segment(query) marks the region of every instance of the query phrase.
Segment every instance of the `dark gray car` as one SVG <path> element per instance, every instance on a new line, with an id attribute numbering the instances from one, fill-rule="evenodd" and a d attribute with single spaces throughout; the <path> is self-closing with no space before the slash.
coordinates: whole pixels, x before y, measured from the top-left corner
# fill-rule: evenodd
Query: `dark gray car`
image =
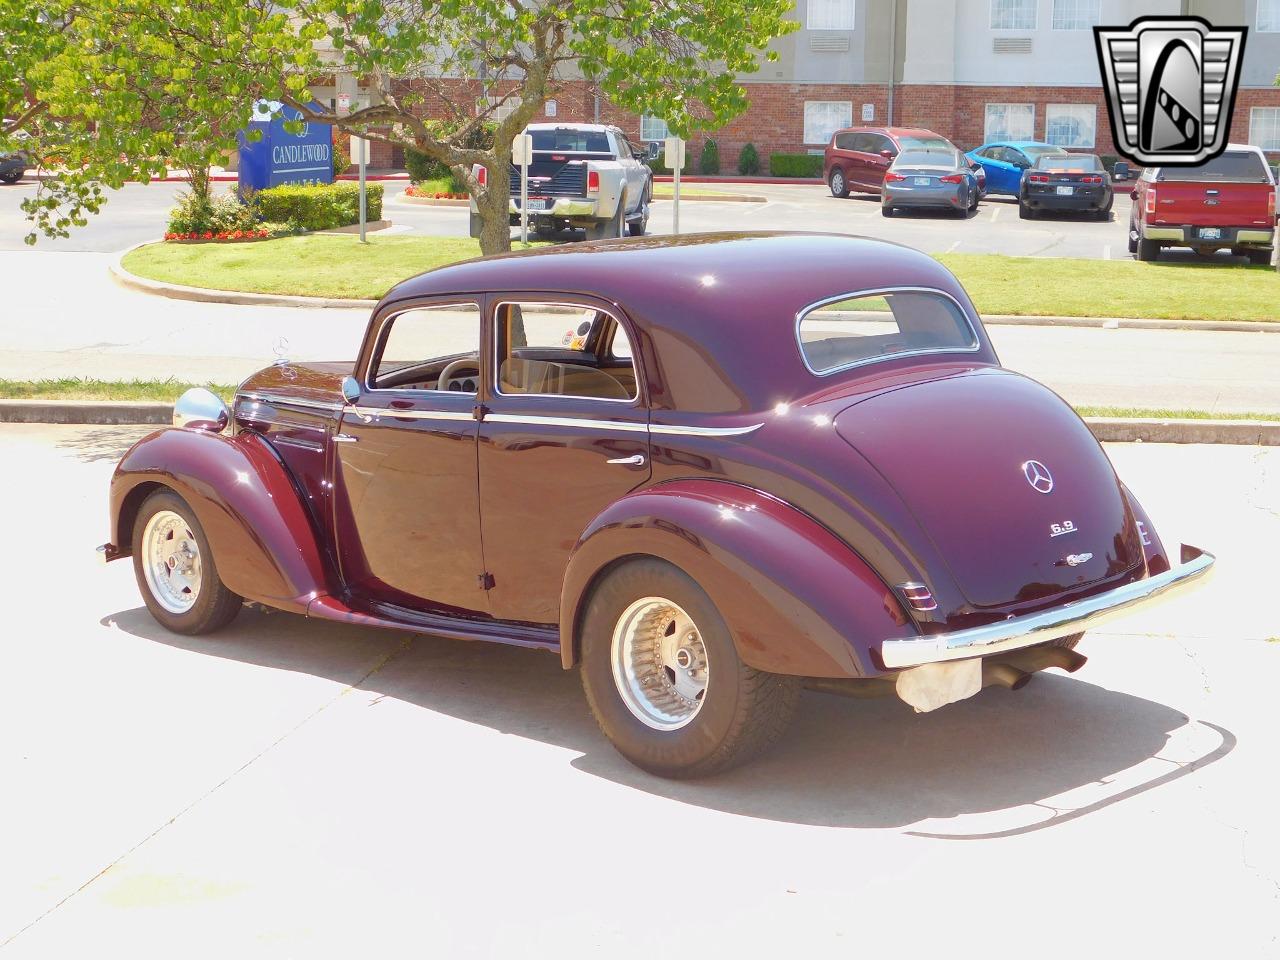
<path id="1" fill-rule="evenodd" d="M 966 156 L 954 148 L 945 150 L 906 150 L 899 154 L 885 175 L 882 208 L 882 214 L 887 217 L 892 216 L 895 208 L 920 207 L 957 211 L 962 217 L 978 207 L 979 191 L 976 175 Z"/>

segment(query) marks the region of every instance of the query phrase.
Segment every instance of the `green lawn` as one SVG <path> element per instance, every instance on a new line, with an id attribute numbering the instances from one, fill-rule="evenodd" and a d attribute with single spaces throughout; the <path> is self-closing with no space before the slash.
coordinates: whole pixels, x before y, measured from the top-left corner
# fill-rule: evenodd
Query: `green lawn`
<path id="1" fill-rule="evenodd" d="M 0 399 L 99 400 L 136 400 L 162 402 L 171 402 L 192 386 L 204 386 L 229 401 L 235 392 L 235 386 L 228 384 L 195 384 L 173 380 L 102 381 L 89 378 L 66 378 L 32 381 L 0 380 Z M 1122 407 L 1080 406 L 1075 408 L 1081 416 L 1160 419 L 1235 419 L 1259 421 L 1280 421 L 1280 414 L 1264 413 L 1213 413 L 1195 410 L 1149 409 Z"/>
<path id="2" fill-rule="evenodd" d="M 998 255 L 949 254 L 938 257 L 962 282 L 981 313 L 990 314 L 1280 321 L 1280 276 L 1272 268 L 1206 263 L 1146 263 L 1129 260 L 1109 261 L 1075 259 L 1023 258 Z"/>
<path id="3" fill-rule="evenodd" d="M 995 314 L 1280 321 L 1280 277 L 1271 268 L 1213 264 L 1180 264 L 948 254 L 938 258 L 959 277 L 982 314 Z M 480 255 L 478 242 L 467 237 L 379 236 L 374 233 L 363 247 L 354 236 L 301 236 L 243 244 L 152 244 L 133 251 L 124 260 L 125 269 L 141 276 L 186 285 L 255 292 L 375 299 L 400 280 L 431 268 Z"/>

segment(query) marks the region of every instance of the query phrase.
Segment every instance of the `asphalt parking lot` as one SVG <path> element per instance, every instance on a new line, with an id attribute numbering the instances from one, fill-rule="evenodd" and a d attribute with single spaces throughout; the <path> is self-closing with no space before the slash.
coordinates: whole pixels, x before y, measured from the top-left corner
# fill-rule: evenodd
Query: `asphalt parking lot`
<path id="1" fill-rule="evenodd" d="M 1275 578 L 1256 545 L 1280 539 L 1280 450 L 1116 445 L 1107 450 L 1167 541 L 1197 543 L 1220 555 L 1218 577 L 1201 592 L 1118 622 L 1081 644 L 1091 663 L 1075 676 L 1041 675 L 1019 694 L 998 690 L 920 717 L 896 703 L 807 695 L 795 727 L 762 762 L 711 781 L 678 784 L 647 777 L 620 761 L 594 727 L 575 678 L 544 653 L 399 635 L 248 611 L 224 634 L 190 640 L 163 632 L 143 611 L 127 562 L 100 567 L 91 549 L 106 538 L 105 487 L 116 458 L 141 429 L 0 425 L 6 540 L 0 571 L 10 588 L 9 628 L 0 649 L 0 952 L 6 957 L 553 957 L 650 957 L 668 954 L 828 957 L 891 951 L 893 956 L 1276 956 L 1280 874 L 1280 824 L 1267 783 L 1274 780 L 1280 638 L 1268 597 Z"/>
<path id="2" fill-rule="evenodd" d="M 688 201 L 680 206 L 681 231 L 764 230 L 826 231 L 871 236 L 904 243 L 927 252 L 998 253 L 1025 256 L 1052 256 L 1097 259 L 1125 258 L 1130 201 L 1122 186 L 1117 192 L 1112 222 L 1102 223 L 1075 214 L 1022 222 L 1013 198 L 993 197 L 984 201 L 975 215 L 961 220 L 948 213 L 906 212 L 888 220 L 881 216 L 877 199 L 855 195 L 843 200 L 832 197 L 824 186 L 815 184 L 693 184 L 698 189 L 763 196 L 767 203 Z M 40 240 L 37 249 L 112 252 L 161 236 L 168 211 L 183 183 L 157 183 L 149 185 L 131 184 L 114 193 L 100 214 L 66 240 Z M 384 215 L 398 225 L 432 235 L 466 235 L 468 222 L 466 208 L 427 207 L 399 201 L 405 182 L 386 181 Z M 34 194 L 35 182 L 28 180 L 14 187 L 0 187 L 0 249 L 24 249 L 22 238 L 28 231 L 18 205 L 23 197 Z M 659 234 L 672 232 L 673 208 L 671 201 L 655 201 L 650 230 Z M 1222 254 L 1224 262 L 1241 262 Z M 218 189 L 228 189 L 231 184 L 217 184 Z"/>

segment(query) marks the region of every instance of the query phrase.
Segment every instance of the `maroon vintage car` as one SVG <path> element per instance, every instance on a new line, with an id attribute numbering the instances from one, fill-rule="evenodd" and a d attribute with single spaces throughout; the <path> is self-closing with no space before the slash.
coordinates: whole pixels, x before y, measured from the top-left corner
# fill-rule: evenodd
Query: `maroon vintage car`
<path id="1" fill-rule="evenodd" d="M 1086 426 L 1051 390 L 1001 367 L 977 314 L 957 280 L 931 257 L 894 244 L 842 236 L 754 234 L 619 240 L 488 258 L 432 271 L 398 285 L 377 305 L 356 363 L 276 364 L 244 382 L 230 410 L 204 390 L 179 400 L 174 424 L 137 443 L 112 478 L 110 559 L 132 555 L 146 606 L 170 630 L 196 634 L 227 625 L 245 600 L 313 617 L 542 648 L 581 668 L 586 694 L 605 734 L 635 764 L 664 775 L 693 776 L 729 767 L 777 737 L 804 687 L 856 692 L 883 688 L 923 711 L 972 695 L 987 683 L 1016 688 L 1043 667 L 1078 668 L 1085 659 L 1072 649 L 1086 627 L 1202 578 L 1214 558 L 1187 545 L 1172 559 Z"/>

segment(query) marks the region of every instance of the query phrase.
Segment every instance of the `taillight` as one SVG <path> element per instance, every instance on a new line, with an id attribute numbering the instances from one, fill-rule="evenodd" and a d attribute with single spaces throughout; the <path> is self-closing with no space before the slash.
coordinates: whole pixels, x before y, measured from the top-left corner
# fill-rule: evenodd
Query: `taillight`
<path id="1" fill-rule="evenodd" d="M 598 170 L 589 170 L 587 176 L 587 193 L 598 193 L 600 189 L 600 175 Z"/>
<path id="2" fill-rule="evenodd" d="M 1268 218 L 1271 219 L 1275 217 L 1276 209 L 1276 194 L 1274 190 L 1268 193 Z"/>
<path id="3" fill-rule="evenodd" d="M 487 183 L 487 168 L 479 164 L 473 165 L 473 173 L 480 187 L 484 187 Z"/>
<path id="4" fill-rule="evenodd" d="M 1082 183 L 1095 184 L 1101 184 L 1103 181 L 1101 176 L 1086 176 L 1082 178 Z"/>
<path id="5" fill-rule="evenodd" d="M 1029 182 L 1038 183 L 1048 183 L 1050 178 L 1046 175 L 1033 175 L 1028 176 Z"/>
<path id="6" fill-rule="evenodd" d="M 927 612 L 937 609 L 937 604 L 928 587 L 922 583 L 914 582 L 899 583 L 899 591 L 912 609 L 922 612 Z"/>
<path id="7" fill-rule="evenodd" d="M 1149 215 L 1156 213 L 1156 207 L 1157 197 L 1155 188 L 1149 188 L 1146 193 L 1145 202 L 1145 213 Z"/>
<path id="8" fill-rule="evenodd" d="M 907 180 L 906 176 L 890 171 L 885 173 L 884 178 L 885 182 L 901 182 Z"/>
<path id="9" fill-rule="evenodd" d="M 964 176 L 959 174 L 955 174 L 951 175 L 941 176 L 940 181 L 944 183 L 957 184 L 964 182 Z"/>

